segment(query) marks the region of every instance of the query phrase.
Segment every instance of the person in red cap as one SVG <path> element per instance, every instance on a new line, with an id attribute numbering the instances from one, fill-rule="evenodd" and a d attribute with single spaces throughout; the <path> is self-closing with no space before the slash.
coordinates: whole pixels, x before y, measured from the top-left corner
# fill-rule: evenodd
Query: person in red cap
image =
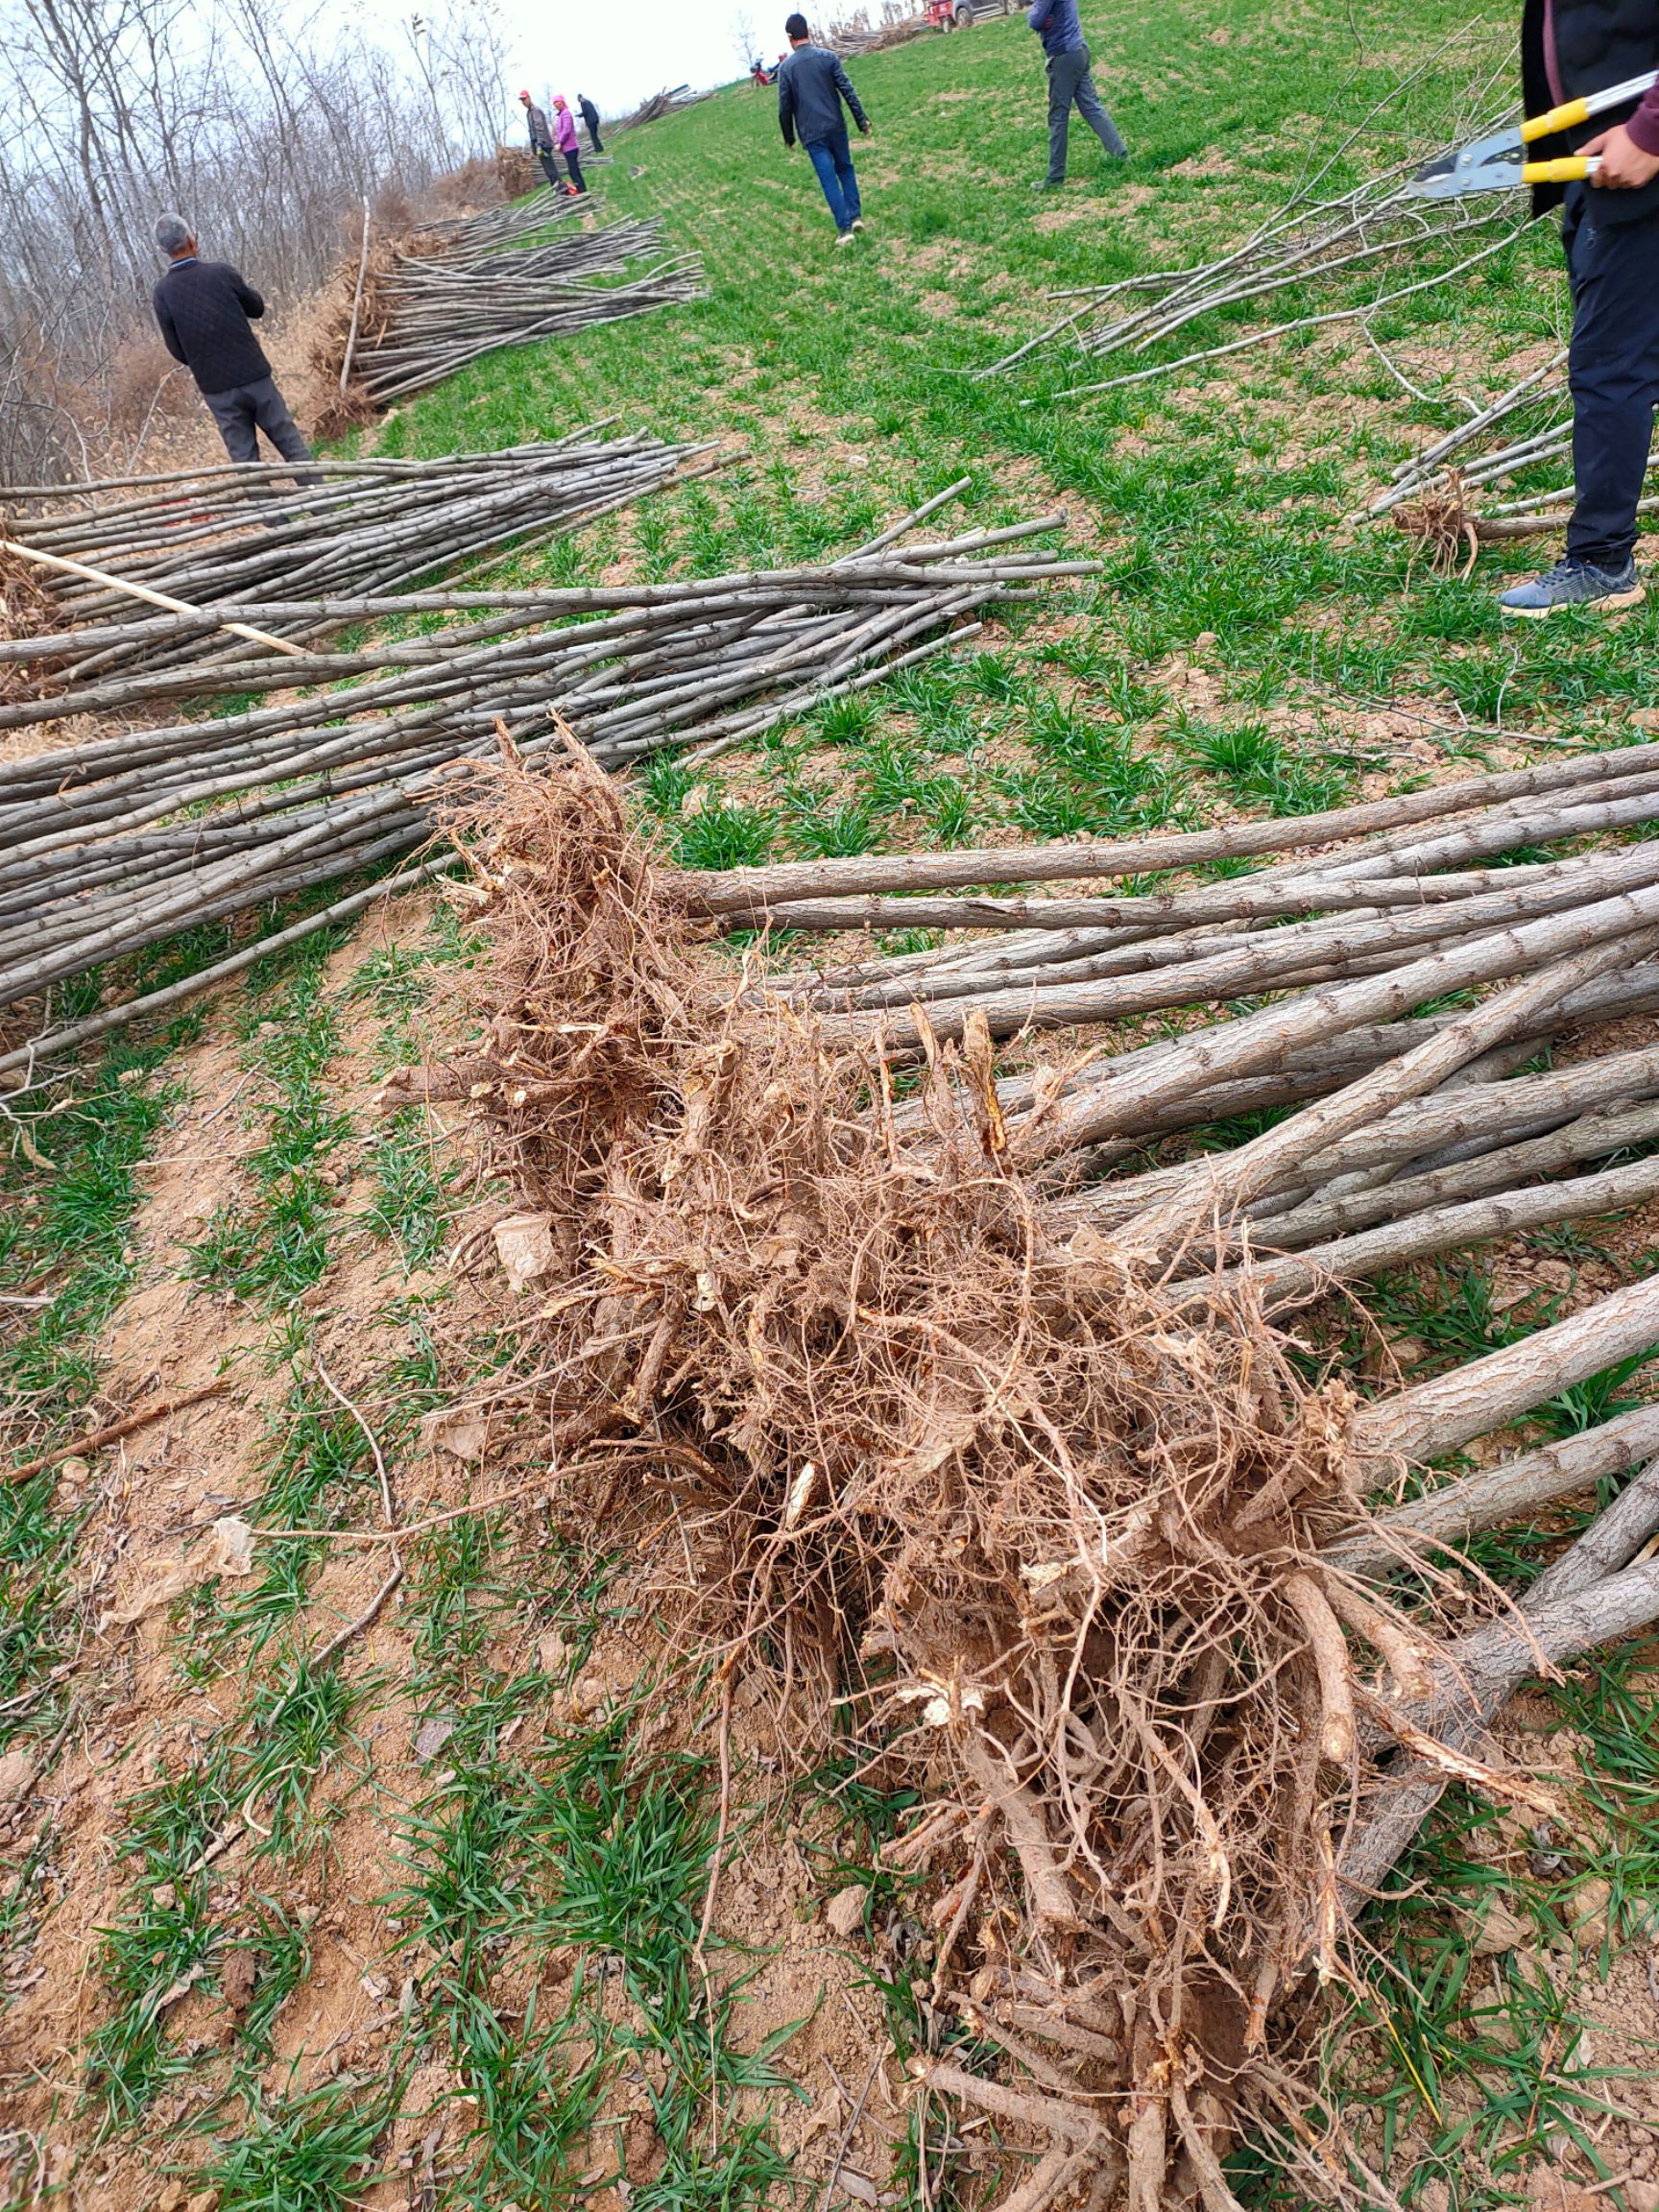
<path id="1" fill-rule="evenodd" d="M 519 98 L 526 110 L 530 148 L 540 161 L 550 186 L 557 192 L 570 193 L 574 188 L 564 183 L 557 164 L 554 136 L 544 110 L 534 103 L 528 88 L 520 91 Z"/>

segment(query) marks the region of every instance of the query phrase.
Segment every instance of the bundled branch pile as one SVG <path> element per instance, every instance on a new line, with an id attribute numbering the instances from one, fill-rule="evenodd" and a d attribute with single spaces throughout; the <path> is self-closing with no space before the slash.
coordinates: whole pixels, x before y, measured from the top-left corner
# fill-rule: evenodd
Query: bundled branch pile
<path id="1" fill-rule="evenodd" d="M 879 22 L 872 26 L 867 13 L 861 13 L 845 23 L 831 26 L 824 40 L 835 53 L 845 58 L 854 58 L 863 54 L 881 51 L 908 42 L 929 30 L 928 16 L 923 12 L 914 14 L 890 13 Z"/>
<path id="2" fill-rule="evenodd" d="M 1437 202 L 1413 198 L 1407 189 L 1422 159 L 1444 142 L 1440 134 L 1355 188 L 1320 198 L 1321 188 L 1355 144 L 1383 118 L 1400 128 L 1394 111 L 1413 85 L 1446 60 L 1443 49 L 1397 83 L 1284 204 L 1234 248 L 1197 267 L 1151 271 L 1109 284 L 1052 295 L 1070 303 L 1058 320 L 979 373 L 998 374 L 1040 349 L 1064 340 L 1091 360 L 1126 355 L 1132 363 L 1211 316 L 1248 308 L 1262 318 L 1238 336 L 1069 387 L 1059 397 L 1104 390 L 1171 374 L 1258 347 L 1287 332 L 1362 321 L 1382 307 L 1450 282 L 1505 250 L 1527 219 L 1523 196 L 1498 194 Z M 1483 68 L 1458 117 L 1441 127 L 1452 141 L 1502 125 L 1486 108 L 1492 71 Z M 1335 278 L 1329 305 L 1309 309 L 1306 299 Z"/>
<path id="3" fill-rule="evenodd" d="M 350 324 L 337 316 L 319 357 L 319 366 L 346 376 L 347 400 L 373 409 L 440 381 L 490 351 L 623 319 L 702 296 L 702 264 L 696 255 L 668 256 L 617 282 L 631 258 L 655 250 L 660 232 L 655 223 L 624 222 L 584 230 L 566 223 L 538 242 L 545 219 L 526 230 L 487 240 L 474 230 L 430 253 L 385 253 L 373 260 Z"/>
<path id="4" fill-rule="evenodd" d="M 457 591 L 221 607 L 220 617 L 313 630 L 349 621 L 462 612 L 471 622 L 350 652 L 254 658 L 131 674 L 54 701 L 58 713 L 137 706 L 198 691 L 284 692 L 279 702 L 211 720 L 188 720 L 0 763 L 0 1006 L 16 1003 L 108 959 L 132 954 L 181 930 L 370 867 L 427 837 L 433 804 L 471 757 L 489 757 L 502 741 L 532 755 L 565 719 L 612 768 L 671 744 L 728 745 L 840 691 L 860 686 L 977 630 L 975 611 L 1094 568 L 1020 543 L 1060 518 L 900 548 L 894 541 L 915 516 L 839 564 L 670 584 L 540 592 Z M 61 1048 L 157 1001 L 154 992 L 123 1002 L 0 1059 L 0 1070 L 20 1064 L 29 1051 Z M 76 651 L 175 643 L 182 623 L 161 615 L 149 624 L 76 633 Z M 12 661 L 62 653 L 66 640 L 52 637 L 0 649 Z M 38 701 L 0 710 L 0 721 L 38 718 Z M 172 989 L 166 1003 L 224 970 L 222 965 Z"/>
<path id="5" fill-rule="evenodd" d="M 711 446 L 669 445 L 639 436 L 599 441 L 586 430 L 561 441 L 427 460 L 318 461 L 301 491 L 284 465 L 212 469 L 168 476 L 54 487 L 0 488 L 0 536 L 40 554 L 67 560 L 205 611 L 279 592 L 286 601 L 390 592 L 412 578 L 514 545 L 532 546 L 710 465 Z M 52 648 L 33 651 L 29 664 L 60 687 L 104 683 L 120 674 L 248 658 L 247 643 L 228 639 L 216 621 L 153 624 L 130 592 L 0 552 L 0 578 L 29 577 L 36 589 L 6 624 L 12 642 L 52 637 Z M 326 619 L 288 613 L 261 625 L 279 637 L 316 637 L 329 626 Z M 19 718 L 45 719 L 64 710 L 51 702 L 19 708 Z"/>
<path id="6" fill-rule="evenodd" d="M 1513 1137 L 1656 1095 L 1652 1051 L 1590 1090 L 1494 1081 L 1494 1055 L 1558 1028 L 1575 995 L 1659 977 L 1659 895 L 1632 890 L 1461 941 L 1439 981 L 1494 986 L 1469 1013 L 1409 1019 L 1433 985 L 1421 959 L 1381 982 L 1310 987 L 1275 1006 L 1080 1067 L 1065 1058 L 998 1085 L 983 1009 L 922 1038 L 921 1085 L 901 1107 L 880 1032 L 761 988 L 697 946 L 695 914 L 801 917 L 801 877 L 768 870 L 692 881 L 655 868 L 603 778 L 578 757 L 562 778 L 505 767 L 459 827 L 471 857 L 488 1046 L 456 1070 L 494 1151 L 568 1261 L 558 1296 L 526 1324 L 525 1384 L 576 1512 L 637 1508 L 686 1642 L 782 1671 L 799 1757 L 899 1747 L 925 1799 L 887 1863 L 934 1881 L 932 2007 L 963 2021 L 975 2061 L 915 2060 L 926 2161 L 943 2099 L 996 2117 L 1003 2143 L 1029 2152 L 1002 2212 L 1038 2212 L 1080 2187 L 1142 2212 L 1192 2202 L 1236 2212 L 1221 2161 L 1249 2128 L 1286 2163 L 1293 2196 L 1373 2206 L 1392 2200 L 1351 2135 L 1313 2136 L 1307 2062 L 1315 1984 L 1344 1971 L 1351 1920 L 1453 1775 L 1544 1813 L 1549 1794 L 1483 1762 L 1486 1723 L 1527 1672 L 1659 1618 L 1659 1563 L 1629 1564 L 1659 1524 L 1659 1469 L 1639 1477 L 1531 1590 L 1519 1616 L 1446 1554 L 1432 1579 L 1389 1594 L 1383 1579 L 1421 1550 L 1633 1467 L 1659 1449 L 1651 1408 L 1393 1505 L 1401 1469 L 1509 1427 L 1556 1390 L 1659 1340 L 1659 1283 L 1642 1283 L 1513 1347 L 1364 1407 L 1338 1381 L 1312 1389 L 1264 1309 L 1281 1291 L 1237 1225 L 1277 1193 L 1305 1210 Z M 1283 1128 L 1181 1170 L 1056 1192 L 1053 1169 L 1186 1096 L 1340 1046 L 1392 1015 L 1387 1032 Z M 1657 763 L 1647 757 L 1480 781 L 1448 815 L 1475 833 L 1550 804 L 1562 836 L 1576 795 L 1616 810 Z M 1302 876 L 1380 860 L 1379 883 L 1437 864 L 1382 841 L 1326 857 L 1327 822 Z M 1178 855 L 1109 854 L 1102 875 L 1199 859 L 1191 843 Z M 1024 855 L 1053 881 L 1078 874 L 1077 848 Z M 1417 794 L 1382 830 L 1443 824 Z M 1121 927 L 1155 945 L 1148 901 Z"/>
<path id="7" fill-rule="evenodd" d="M 996 374 L 1041 347 L 1070 334 L 1078 351 L 1094 359 L 1115 354 L 1144 355 L 1205 316 L 1289 292 L 1297 304 L 1310 287 L 1347 272 L 1401 273 L 1403 281 L 1368 288 L 1364 295 L 1311 313 L 1269 317 L 1256 328 L 1205 349 L 1069 387 L 1062 397 L 1152 379 L 1257 347 L 1291 331 L 1357 321 L 1409 296 L 1448 283 L 1504 250 L 1521 229 L 1524 216 L 1503 198 L 1429 203 L 1407 197 L 1400 173 L 1393 174 L 1310 208 L 1296 203 L 1231 252 L 1195 269 L 1154 272 L 1091 290 L 1059 320 L 980 373 Z M 1436 263 L 1426 275 L 1413 272 L 1427 258 Z"/>
<path id="8" fill-rule="evenodd" d="M 440 254 L 453 263 L 542 238 L 553 225 L 573 225 L 576 218 L 591 210 L 579 200 L 546 185 L 532 155 L 522 155 L 531 171 L 524 194 L 504 204 L 459 216 L 435 218 L 417 226 L 412 242 L 422 253 Z"/>
<path id="9" fill-rule="evenodd" d="M 680 882 L 685 906 L 748 929 L 952 931 L 940 950 L 782 973 L 767 988 L 817 1015 L 826 1038 L 907 1052 L 965 1039 L 1113 1024 L 1274 995 L 1262 1010 L 1077 1065 L 1002 1083 L 999 1094 L 1010 1139 L 1055 1180 L 1080 1156 L 1093 1173 L 1141 1153 L 1147 1139 L 1314 1098 L 1332 1102 L 1290 1119 L 1266 1147 L 1283 1171 L 1198 1159 L 1083 1190 L 1070 1202 L 1079 1218 L 1119 1224 L 1142 1210 L 1186 1206 L 1197 1225 L 1214 1206 L 1286 1257 L 1257 1266 L 1258 1294 L 1286 1300 L 1334 1274 L 1354 1277 L 1510 1229 L 1596 1215 L 1659 1196 L 1659 1160 L 1560 1175 L 1659 1139 L 1659 1109 L 1631 1072 L 1659 1054 L 1506 1083 L 1464 1102 L 1469 1122 L 1429 1142 L 1395 1063 L 1407 1042 L 1434 1069 L 1468 1043 L 1499 1072 L 1530 1059 L 1558 1029 L 1659 1007 L 1659 839 L 1493 867 L 1505 855 L 1638 829 L 1659 818 L 1659 747 L 1644 746 L 1479 778 L 1312 816 L 1099 843 L 788 864 Z M 1260 855 L 1279 856 L 1257 874 L 1195 887 L 1116 896 L 1089 892 L 1088 881 Z M 948 885 L 1063 876 L 1078 883 L 1066 897 L 950 895 Z M 1506 988 L 1470 1013 L 1405 1021 L 1418 1005 L 1500 982 Z M 1346 1117 L 1330 1162 L 1314 1139 Z M 1455 1139 L 1455 1160 L 1423 1164 Z"/>
<path id="10" fill-rule="evenodd" d="M 633 130 L 695 105 L 712 96 L 709 91 L 693 92 L 687 84 L 661 89 L 626 115 L 607 123 L 605 127 L 608 137 Z"/>

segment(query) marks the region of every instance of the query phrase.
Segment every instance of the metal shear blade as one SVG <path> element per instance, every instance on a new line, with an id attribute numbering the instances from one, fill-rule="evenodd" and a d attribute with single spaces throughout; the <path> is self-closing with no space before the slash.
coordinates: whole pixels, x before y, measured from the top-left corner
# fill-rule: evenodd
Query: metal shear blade
<path id="1" fill-rule="evenodd" d="M 1424 164 L 1406 189 L 1410 196 L 1431 199 L 1449 199 L 1472 193 L 1512 189 L 1519 182 L 1527 153 L 1518 132 L 1511 130 L 1464 146 Z"/>

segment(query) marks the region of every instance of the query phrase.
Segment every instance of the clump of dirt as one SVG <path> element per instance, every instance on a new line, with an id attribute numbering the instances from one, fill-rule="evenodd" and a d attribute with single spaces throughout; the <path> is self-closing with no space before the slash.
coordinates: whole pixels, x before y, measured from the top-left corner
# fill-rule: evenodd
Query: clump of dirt
<path id="1" fill-rule="evenodd" d="M 821 1758 L 854 1717 L 855 1747 L 923 1784 L 926 1809 L 899 1857 L 948 1880 L 933 1992 L 1023 2064 L 1020 2088 L 928 2065 L 924 2079 L 996 2114 L 1044 2155 L 1015 2197 L 1036 2212 L 1089 2174 L 1123 2182 L 1138 2209 L 1219 2182 L 1219 2161 L 1247 2115 L 1286 2150 L 1305 2120 L 1298 1992 L 1310 1956 L 1337 1971 L 1334 1825 L 1353 1770 L 1352 1720 L 1335 1708 L 1305 1568 L 1321 1527 L 1358 1511 L 1344 1467 L 1345 1397 L 1302 1382 L 1285 1343 L 1246 1300 L 1176 1314 L 1123 1249 L 1050 1239 L 998 1113 L 987 1037 L 932 1051 L 910 1112 L 896 1114 L 891 1070 L 863 1046 L 830 1047 L 809 1020 L 709 960 L 605 780 L 574 746 L 563 773 L 528 775 L 510 761 L 455 827 L 473 857 L 488 1041 L 463 1073 L 493 1162 L 538 1210 L 568 1282 L 528 1330 L 556 1466 L 607 1526 L 628 1509 L 652 1520 L 660 1584 L 683 1644 L 780 1673 L 798 1758 Z"/>

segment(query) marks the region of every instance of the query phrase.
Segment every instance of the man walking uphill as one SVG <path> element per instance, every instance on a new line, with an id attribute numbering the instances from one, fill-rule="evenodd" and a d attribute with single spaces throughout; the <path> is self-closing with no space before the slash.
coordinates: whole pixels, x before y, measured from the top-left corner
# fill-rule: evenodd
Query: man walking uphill
<path id="1" fill-rule="evenodd" d="M 780 124 L 785 147 L 793 147 L 797 134 L 813 165 L 837 229 L 837 246 L 850 244 L 854 232 L 862 231 L 861 204 L 842 107 L 843 101 L 862 135 L 869 135 L 871 126 L 837 55 L 810 43 L 808 25 L 801 13 L 792 13 L 784 24 L 791 50 L 781 62 L 778 73 Z"/>
<path id="2" fill-rule="evenodd" d="M 162 215 L 154 227 L 156 244 L 169 258 L 169 269 L 154 288 L 153 306 L 163 340 L 172 356 L 189 369 L 219 429 L 230 460 L 239 465 L 256 463 L 260 429 L 285 461 L 308 462 L 314 457 L 292 418 L 272 376 L 270 365 L 250 325 L 264 314 L 264 301 L 229 264 L 201 261 L 190 227 L 177 215 Z M 295 469 L 296 480 L 309 485 L 323 481 L 316 470 Z"/>
<path id="3" fill-rule="evenodd" d="M 1097 96 L 1091 74 L 1091 51 L 1081 31 L 1076 0 L 1034 0 L 1027 12 L 1028 27 L 1040 36 L 1046 59 L 1047 84 L 1048 167 L 1037 189 L 1057 189 L 1064 184 L 1067 169 L 1070 113 L 1073 103 L 1110 157 L 1125 159 L 1128 152 L 1111 117 Z"/>
<path id="4" fill-rule="evenodd" d="M 1502 595 L 1499 606 L 1508 615 L 1539 619 L 1572 605 L 1610 609 L 1636 604 L 1646 595 L 1633 560 L 1640 502 L 1659 397 L 1659 86 L 1620 109 L 1623 119 L 1606 128 L 1606 113 L 1527 149 L 1528 160 L 1572 153 L 1599 156 L 1599 167 L 1588 180 L 1534 192 L 1534 212 L 1563 203 L 1562 230 L 1574 301 L 1568 379 L 1574 405 L 1574 504 L 1564 559 L 1547 573 Z M 1651 0 L 1525 0 L 1522 33 L 1523 91 L 1527 114 L 1538 114 L 1659 68 L 1659 10 Z"/>
<path id="5" fill-rule="evenodd" d="M 585 123 L 592 154 L 599 156 L 604 151 L 599 132 L 600 113 L 594 103 L 587 95 L 579 95 L 577 104 Z"/>

